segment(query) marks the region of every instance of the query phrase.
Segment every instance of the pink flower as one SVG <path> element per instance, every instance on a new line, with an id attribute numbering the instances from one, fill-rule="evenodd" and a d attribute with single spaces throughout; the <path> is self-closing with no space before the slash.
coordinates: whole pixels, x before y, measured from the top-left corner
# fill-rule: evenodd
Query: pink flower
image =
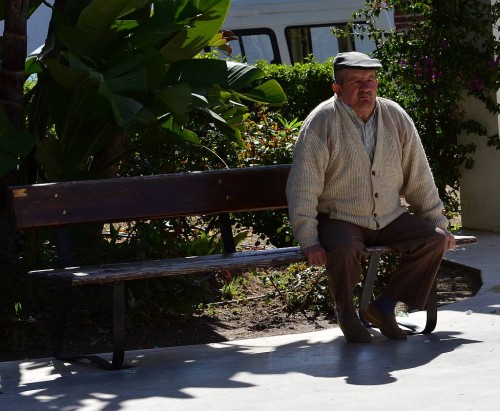
<path id="1" fill-rule="evenodd" d="M 484 81 L 481 79 L 477 78 L 472 80 L 469 82 L 469 89 L 471 92 L 480 93 L 484 91 L 485 87 Z"/>

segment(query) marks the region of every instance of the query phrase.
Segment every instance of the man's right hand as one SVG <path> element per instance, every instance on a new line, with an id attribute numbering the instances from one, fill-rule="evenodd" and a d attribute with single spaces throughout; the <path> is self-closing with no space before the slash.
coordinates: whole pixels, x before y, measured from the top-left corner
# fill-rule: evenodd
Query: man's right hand
<path id="1" fill-rule="evenodd" d="M 315 245 L 302 250 L 303 254 L 307 257 L 308 264 L 313 265 L 325 265 L 327 260 L 326 255 L 326 249 L 320 244 Z"/>

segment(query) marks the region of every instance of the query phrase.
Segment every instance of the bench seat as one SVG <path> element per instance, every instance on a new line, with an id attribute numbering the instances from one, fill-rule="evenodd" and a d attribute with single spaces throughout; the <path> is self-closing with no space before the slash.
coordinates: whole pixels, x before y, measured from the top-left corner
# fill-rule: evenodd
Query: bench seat
<path id="1" fill-rule="evenodd" d="M 60 282 L 67 285 L 76 286 L 91 284 L 101 284 L 191 274 L 224 270 L 245 270 L 255 268 L 263 268 L 280 266 L 307 261 L 299 247 L 285 247 L 283 248 L 272 248 L 255 251 L 247 251 L 223 254 L 185 257 L 137 262 L 119 263 L 80 267 L 69 267 L 58 269 L 35 270 L 28 272 L 29 276 L 49 281 Z M 370 255 L 391 252 L 390 246 L 374 246 L 365 248 Z M 476 242 L 475 237 L 467 236 L 455 236 L 458 245 L 472 244 Z"/>

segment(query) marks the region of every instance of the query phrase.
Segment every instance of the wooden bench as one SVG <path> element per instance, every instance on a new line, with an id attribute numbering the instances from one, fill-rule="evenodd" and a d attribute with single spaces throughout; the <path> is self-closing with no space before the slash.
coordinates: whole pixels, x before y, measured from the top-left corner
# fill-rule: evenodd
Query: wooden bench
<path id="1" fill-rule="evenodd" d="M 94 355 L 82 356 L 108 369 L 119 369 L 123 366 L 125 325 L 124 316 L 124 284 L 128 281 L 223 270 L 241 270 L 259 267 L 270 267 L 305 261 L 305 257 L 298 247 L 272 248 L 256 251 L 236 251 L 229 213 L 234 213 L 282 209 L 287 209 L 285 186 L 290 169 L 289 165 L 269 166 L 161 175 L 41 184 L 8 188 L 8 196 L 15 228 L 19 231 L 46 229 L 55 229 L 60 239 L 58 250 L 63 267 L 28 272 L 30 277 L 42 279 L 66 287 L 80 286 L 90 284 L 110 284 L 113 289 L 113 354 L 111 362 Z M 170 218 L 201 215 L 217 215 L 220 225 L 220 231 L 224 245 L 224 254 L 78 267 L 73 267 L 70 245 L 64 231 L 71 226 Z M 390 251 L 386 246 L 368 248 L 371 259 L 361 302 L 361 307 L 366 307 L 370 299 L 380 254 Z M 427 324 L 422 328 L 415 327 L 414 331 L 430 332 L 434 329 L 436 320 L 436 296 L 435 291 L 429 301 L 427 312 Z M 60 318 L 54 331 L 54 353 L 57 359 L 69 360 L 63 352 L 63 322 Z M 475 237 L 456 237 L 459 244 L 474 243 Z"/>

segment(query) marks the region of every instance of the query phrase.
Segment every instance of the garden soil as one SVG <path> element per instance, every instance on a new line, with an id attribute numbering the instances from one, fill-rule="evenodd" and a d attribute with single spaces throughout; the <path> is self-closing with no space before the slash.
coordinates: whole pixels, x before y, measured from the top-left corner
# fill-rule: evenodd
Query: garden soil
<path id="1" fill-rule="evenodd" d="M 127 324 L 126 337 L 126 351 L 131 350 L 194 344 L 202 344 L 287 334 L 303 333 L 337 327 L 334 315 L 319 315 L 306 309 L 300 310 L 292 314 L 288 313 L 280 298 L 267 299 L 270 289 L 262 285 L 260 281 L 255 280 L 245 283 L 244 298 L 212 303 L 209 309 L 202 310 L 194 315 L 183 318 L 146 318 L 142 321 L 133 321 L 133 326 Z M 0 346 L 0 361 L 52 357 L 49 347 L 49 328 L 48 321 L 30 319 L 1 325 L 8 334 L 8 346 Z M 439 306 L 472 297 L 481 287 L 480 271 L 444 261 L 438 276 L 438 284 Z M 91 321 L 86 324 L 69 324 L 72 331 L 65 342 L 70 352 L 102 353 L 111 351 L 111 335 L 109 324 L 97 324 Z"/>

